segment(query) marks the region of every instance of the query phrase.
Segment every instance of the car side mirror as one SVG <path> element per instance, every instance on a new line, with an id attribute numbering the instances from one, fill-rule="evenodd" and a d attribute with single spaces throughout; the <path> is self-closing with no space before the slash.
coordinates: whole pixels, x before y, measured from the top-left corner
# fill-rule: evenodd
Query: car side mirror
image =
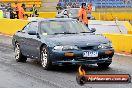
<path id="1" fill-rule="evenodd" d="M 31 35 L 37 35 L 36 31 L 28 31 L 28 34 Z"/>
<path id="2" fill-rule="evenodd" d="M 21 32 L 23 30 L 19 30 L 16 32 Z"/>
<path id="3" fill-rule="evenodd" d="M 95 32 L 97 30 L 95 28 L 91 28 L 91 32 Z"/>

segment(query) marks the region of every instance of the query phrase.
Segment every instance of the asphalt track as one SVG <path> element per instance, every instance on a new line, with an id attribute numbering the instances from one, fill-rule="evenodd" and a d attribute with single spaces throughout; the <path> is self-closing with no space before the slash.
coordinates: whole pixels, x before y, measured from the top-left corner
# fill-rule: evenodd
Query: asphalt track
<path id="1" fill-rule="evenodd" d="M 14 52 L 12 48 L 11 41 L 12 38 L 10 37 L 6 37 L 2 35 L 0 35 L 0 88 L 132 88 L 132 83 L 128 84 L 87 84 L 83 86 L 78 85 L 76 81 L 76 76 L 78 69 L 78 67 L 76 66 L 56 66 L 51 70 L 49 71 L 43 70 L 40 64 L 34 60 L 32 60 L 28 59 L 27 63 L 17 63 L 14 58 Z M 90 65 L 85 69 L 87 74 L 130 74 L 132 77 L 132 57 L 130 56 L 114 55 L 113 60 L 113 62 L 108 69 L 100 69 L 95 65 Z"/>
<path id="2" fill-rule="evenodd" d="M 108 21 L 94 20 L 90 20 L 89 23 L 90 21 L 89 26 L 89 28 L 95 28 L 96 30 L 96 32 L 94 33 L 99 34 L 107 33 L 111 33 L 114 34 L 112 33 L 116 34 L 114 33 L 119 34 L 127 34 L 127 30 L 123 24 L 123 22 L 121 21 Z"/>

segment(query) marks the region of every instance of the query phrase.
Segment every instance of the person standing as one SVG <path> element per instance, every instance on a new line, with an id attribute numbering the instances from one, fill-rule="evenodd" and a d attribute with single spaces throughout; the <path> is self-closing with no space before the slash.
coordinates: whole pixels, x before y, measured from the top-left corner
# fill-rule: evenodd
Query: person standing
<path id="1" fill-rule="evenodd" d="M 91 14 L 92 10 L 92 3 L 90 2 L 88 6 L 88 13 Z"/>
<path id="2" fill-rule="evenodd" d="M 81 22 L 88 27 L 88 21 L 87 14 L 87 10 L 86 3 L 82 3 L 82 5 L 79 11 L 78 17 L 79 15 L 79 21 Z"/>
<path id="3" fill-rule="evenodd" d="M 24 7 L 24 11 L 26 11 L 26 5 L 27 4 L 23 3 Z"/>
<path id="4" fill-rule="evenodd" d="M 34 3 L 31 9 L 32 15 L 32 17 L 35 17 L 35 12 L 36 10 L 35 5 Z"/>
<path id="5" fill-rule="evenodd" d="M 58 15 L 61 11 L 62 10 L 61 3 L 58 3 L 56 8 L 58 13 Z"/>
<path id="6" fill-rule="evenodd" d="M 19 19 L 18 12 L 19 14 L 19 9 L 20 7 L 16 1 L 15 3 L 15 10 L 17 17 L 17 19 Z"/>
<path id="7" fill-rule="evenodd" d="M 4 16 L 3 12 L 4 11 L 0 10 L 0 18 L 3 18 Z"/>
<path id="8" fill-rule="evenodd" d="M 24 5 L 23 3 L 19 10 L 19 14 L 17 15 L 19 15 L 19 19 L 24 19 L 24 11 L 25 13 L 24 9 Z"/>
<path id="9" fill-rule="evenodd" d="M 12 8 L 10 3 L 8 3 L 6 8 L 8 13 L 9 13 L 9 17 L 10 19 L 14 19 L 14 17 L 13 8 Z"/>

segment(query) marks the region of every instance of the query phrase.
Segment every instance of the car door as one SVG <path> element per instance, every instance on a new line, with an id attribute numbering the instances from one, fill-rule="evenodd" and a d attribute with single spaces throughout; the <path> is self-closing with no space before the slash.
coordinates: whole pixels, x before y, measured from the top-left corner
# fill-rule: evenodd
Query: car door
<path id="1" fill-rule="evenodd" d="M 38 33 L 38 22 L 31 22 L 28 24 L 28 28 L 27 26 L 24 32 L 25 38 L 23 44 L 22 48 L 23 46 L 23 53 L 27 56 L 33 58 L 38 58 L 39 56 L 39 49 L 41 42 L 40 43 L 40 39 L 37 35 L 33 35 L 27 34 L 31 31 L 36 31 L 34 32 Z"/>
<path id="2" fill-rule="evenodd" d="M 20 37 L 17 37 L 17 42 L 19 43 L 21 51 L 24 56 L 28 56 L 29 54 L 27 53 L 30 53 L 26 50 L 29 50 L 27 44 L 28 40 L 27 42 L 27 38 L 29 38 L 28 31 L 30 28 L 29 27 L 30 23 L 28 24 L 19 32 L 16 34 Z"/>
<path id="3" fill-rule="evenodd" d="M 37 26 L 39 25 L 38 22 L 33 22 L 28 26 L 30 26 L 30 30 L 28 31 L 35 31 L 36 33 L 36 35 L 32 35 L 28 34 L 29 36 L 27 39 L 27 43 L 26 41 L 27 45 L 27 46 L 29 50 L 28 49 L 29 53 L 29 56 L 33 58 L 38 58 L 39 56 L 40 51 L 40 47 L 41 43 L 38 31 L 39 27 Z"/>

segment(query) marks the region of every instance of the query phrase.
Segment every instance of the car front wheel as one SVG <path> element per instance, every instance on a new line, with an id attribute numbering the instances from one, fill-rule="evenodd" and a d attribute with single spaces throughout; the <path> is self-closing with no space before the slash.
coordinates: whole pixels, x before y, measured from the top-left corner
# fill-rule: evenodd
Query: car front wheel
<path id="1" fill-rule="evenodd" d="M 47 70 L 51 69 L 52 64 L 49 58 L 49 54 L 48 50 L 46 46 L 44 46 L 41 50 L 41 64 L 44 69 Z"/>
<path id="2" fill-rule="evenodd" d="M 26 62 L 27 58 L 23 55 L 22 55 L 19 44 L 17 43 L 16 42 L 15 49 L 15 58 L 17 62 Z"/>

